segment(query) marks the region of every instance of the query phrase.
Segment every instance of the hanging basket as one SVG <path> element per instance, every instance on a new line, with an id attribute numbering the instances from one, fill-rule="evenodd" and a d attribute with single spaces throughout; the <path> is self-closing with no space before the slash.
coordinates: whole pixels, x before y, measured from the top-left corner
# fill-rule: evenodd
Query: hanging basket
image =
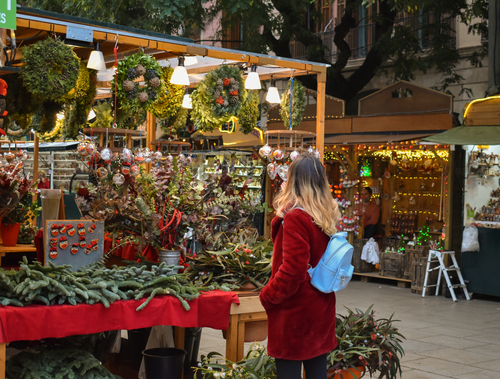
<path id="1" fill-rule="evenodd" d="M 306 98 L 305 87 L 301 82 L 297 80 L 293 80 L 293 95 L 292 102 L 293 100 L 292 115 L 292 130 L 299 126 L 303 118 L 306 106 Z M 282 97 L 280 107 L 280 115 L 283 120 L 285 128 L 288 129 L 290 128 L 290 93 L 291 81 L 289 81 L 287 87 L 287 88 Z"/>

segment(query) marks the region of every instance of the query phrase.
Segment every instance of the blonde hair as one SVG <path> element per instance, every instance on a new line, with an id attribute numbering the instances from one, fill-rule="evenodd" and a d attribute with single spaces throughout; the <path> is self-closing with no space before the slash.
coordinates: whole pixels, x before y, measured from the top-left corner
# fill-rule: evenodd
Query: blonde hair
<path id="1" fill-rule="evenodd" d="M 325 170 L 321 162 L 307 153 L 296 158 L 290 166 L 288 172 L 288 179 L 284 188 L 276 197 L 273 204 L 278 216 L 282 218 L 289 211 L 297 207 L 303 208 L 312 218 L 314 222 L 322 231 L 331 236 L 337 232 L 336 225 L 340 218 L 340 214 L 337 203 L 332 197 L 328 183 Z"/>

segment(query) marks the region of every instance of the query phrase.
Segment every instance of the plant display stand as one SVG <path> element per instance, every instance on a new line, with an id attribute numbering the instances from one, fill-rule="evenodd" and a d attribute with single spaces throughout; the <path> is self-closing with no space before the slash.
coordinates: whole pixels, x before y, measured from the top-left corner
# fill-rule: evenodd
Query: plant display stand
<path id="1" fill-rule="evenodd" d="M 0 244 L 0 267 L 1 265 L 1 261 L 4 256 L 9 253 L 23 253 L 36 252 L 36 248 L 35 245 L 29 244 L 17 244 L 16 246 L 8 247 L 4 246 Z"/>

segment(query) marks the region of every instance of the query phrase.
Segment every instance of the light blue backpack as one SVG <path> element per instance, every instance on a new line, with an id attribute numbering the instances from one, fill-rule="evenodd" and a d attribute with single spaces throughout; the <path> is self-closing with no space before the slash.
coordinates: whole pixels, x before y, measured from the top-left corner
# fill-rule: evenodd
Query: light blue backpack
<path id="1" fill-rule="evenodd" d="M 353 253 L 353 246 L 349 244 L 345 237 L 347 236 L 347 232 L 338 232 L 331 237 L 326 249 L 317 266 L 308 270 L 311 280 L 311 284 L 320 291 L 325 293 L 338 292 L 346 287 L 352 277 L 354 268 L 351 264 Z"/>

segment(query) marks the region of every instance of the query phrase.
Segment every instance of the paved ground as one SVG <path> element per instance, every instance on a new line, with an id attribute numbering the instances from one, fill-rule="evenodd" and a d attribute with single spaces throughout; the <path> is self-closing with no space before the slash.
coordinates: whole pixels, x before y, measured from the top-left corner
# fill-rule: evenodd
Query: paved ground
<path id="1" fill-rule="evenodd" d="M 352 281 L 346 289 L 337 295 L 337 312 L 342 313 L 343 306 L 365 310 L 373 303 L 376 314 L 380 317 L 387 317 L 394 313 L 396 319 L 400 320 L 399 327 L 406 340 L 402 343 L 406 354 L 402 359 L 403 379 L 443 379 L 447 378 L 462 379 L 467 378 L 500 379 L 500 306 L 500 302 L 481 300 L 459 300 L 455 302 L 442 296 L 423 298 L 419 295 L 411 293 L 410 288 L 400 288 L 395 285 Z M 206 354 L 212 350 L 225 354 L 225 343 L 221 331 L 204 328 L 202 334 L 200 354 Z"/>

